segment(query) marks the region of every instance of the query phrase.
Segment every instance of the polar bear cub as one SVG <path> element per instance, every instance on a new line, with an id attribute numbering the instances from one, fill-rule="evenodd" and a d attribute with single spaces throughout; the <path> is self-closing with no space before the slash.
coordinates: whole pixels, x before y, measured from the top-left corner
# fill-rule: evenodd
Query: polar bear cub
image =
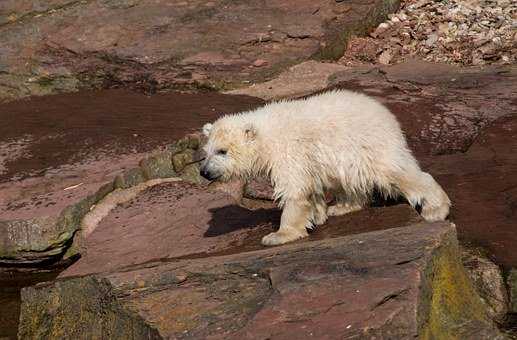
<path id="1" fill-rule="evenodd" d="M 421 206 L 421 215 L 428 221 L 444 220 L 448 215 L 451 203 L 447 195 L 431 175 L 422 171 L 408 147 L 398 122 L 386 107 L 366 95 L 343 90 L 335 90 L 304 99 L 273 102 L 255 110 L 222 117 L 213 123 L 204 125 L 203 132 L 209 137 L 205 147 L 206 157 L 201 166 L 200 174 L 209 180 L 228 181 L 235 178 L 246 179 L 268 176 L 274 188 L 274 197 L 283 209 L 279 230 L 264 237 L 261 242 L 265 245 L 278 245 L 308 236 L 307 228 L 325 223 L 328 216 L 336 216 L 362 209 L 368 203 L 374 189 L 387 196 L 403 195 L 412 206 Z M 331 192 L 335 198 L 335 205 L 327 207 L 325 192 Z"/>

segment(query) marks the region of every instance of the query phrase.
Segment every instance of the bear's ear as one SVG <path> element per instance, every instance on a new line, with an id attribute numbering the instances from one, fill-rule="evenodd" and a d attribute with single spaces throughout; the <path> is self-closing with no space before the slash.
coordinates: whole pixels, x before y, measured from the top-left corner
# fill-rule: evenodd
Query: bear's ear
<path id="1" fill-rule="evenodd" d="M 204 135 L 208 137 L 213 126 L 211 123 L 207 123 L 203 126 L 202 130 Z"/>
<path id="2" fill-rule="evenodd" d="M 255 126 L 251 125 L 253 124 L 249 124 L 245 126 L 245 135 L 248 140 L 252 140 L 255 139 L 257 132 Z"/>

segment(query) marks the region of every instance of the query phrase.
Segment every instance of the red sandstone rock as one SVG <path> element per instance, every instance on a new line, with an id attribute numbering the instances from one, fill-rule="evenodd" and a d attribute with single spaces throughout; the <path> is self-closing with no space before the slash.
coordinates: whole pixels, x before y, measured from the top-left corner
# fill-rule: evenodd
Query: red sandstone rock
<path id="1" fill-rule="evenodd" d="M 502 337 L 488 318 L 481 301 L 468 280 L 460 261 L 454 229 L 449 223 L 423 224 L 408 227 L 284 246 L 225 256 L 155 261 L 93 276 L 63 278 L 52 283 L 24 289 L 19 337 L 71 338 L 86 334 L 94 336 L 130 339 L 150 338 L 219 339 L 331 339 L 351 337 L 368 338 L 445 338 L 498 339 Z"/>
<path id="2" fill-rule="evenodd" d="M 150 178 L 177 176 L 180 172 L 189 177 L 195 175 L 186 163 L 191 161 L 191 154 L 182 149 L 170 150 L 166 156 L 154 157 L 149 152 L 181 138 L 188 132 L 198 130 L 200 122 L 213 120 L 221 114 L 244 110 L 259 104 L 260 100 L 248 97 L 213 94 L 196 95 L 179 93 L 149 97 L 138 93 L 116 90 L 93 92 L 36 98 L 27 101 L 4 104 L 0 110 L 0 173 L 0 263 L 21 264 L 34 264 L 59 258 L 68 249 L 84 215 L 107 194 L 117 187 L 128 187 Z M 182 147 L 194 149 L 200 145 L 182 145 Z M 188 144 L 195 140 L 191 138 L 184 141 Z"/>
<path id="3" fill-rule="evenodd" d="M 346 3 L 319 0 L 279 1 L 265 3 L 257 0 L 244 2 L 224 1 L 195 1 L 171 2 L 167 0 L 145 1 L 132 0 L 86 1 L 39 1 L 32 3 L 9 0 L 0 4 L 0 35 L 3 39 L 0 54 L 0 100 L 60 92 L 74 91 L 82 88 L 117 87 L 122 84 L 149 92 L 180 87 L 240 87 L 244 81 L 260 81 L 299 61 L 312 58 L 335 59 L 340 57 L 346 47 L 346 39 L 350 34 L 367 32 L 398 8 L 399 0 L 353 0 Z M 267 60 L 267 64 L 261 62 L 253 67 L 255 60 Z"/>

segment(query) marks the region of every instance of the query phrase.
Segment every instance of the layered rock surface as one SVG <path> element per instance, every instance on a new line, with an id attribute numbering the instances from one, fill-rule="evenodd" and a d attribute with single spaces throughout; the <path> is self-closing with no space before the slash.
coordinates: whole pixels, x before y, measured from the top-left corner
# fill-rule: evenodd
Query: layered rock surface
<path id="1" fill-rule="evenodd" d="M 240 200 L 239 188 L 226 188 L 228 195 L 205 185 L 171 182 L 144 188 L 132 198 L 108 211 L 78 243 L 81 259 L 63 272 L 57 282 L 25 290 L 20 335 L 24 337 L 76 337 L 82 330 L 101 336 L 141 337 L 252 338 L 256 335 L 282 339 L 290 332 L 309 337 L 327 330 L 332 335 L 400 337 L 419 335 L 425 338 L 448 337 L 492 339 L 499 337 L 488 317 L 501 318 L 505 309 L 497 305 L 500 296 L 485 295 L 481 301 L 464 274 L 455 243 L 455 232 L 448 224 L 422 225 L 419 215 L 405 204 L 374 207 L 327 222 L 306 240 L 282 248 L 262 249 L 259 239 L 279 225 L 279 211 L 271 204 L 269 186 L 255 182 L 243 191 L 244 198 Z M 434 175 L 454 201 L 450 220 L 456 223 L 460 241 L 485 246 L 491 257 L 507 267 L 516 266 L 517 262 L 513 248 L 516 241 L 513 228 L 515 161 L 517 120 L 515 114 L 516 75 L 513 67 L 463 70 L 447 66 L 415 62 L 396 66 L 342 71 L 324 67 L 325 79 L 313 87 L 341 87 L 365 92 L 378 98 L 388 105 L 400 120 L 409 142 L 425 170 Z M 188 138 L 144 161 L 112 182 L 120 188 L 131 188 L 150 179 L 178 175 L 175 167 L 189 164 L 195 149 Z M 76 307 L 89 312 L 83 321 L 75 319 Z M 259 105 L 261 101 L 250 98 L 246 105 Z M 355 290 L 357 283 L 369 288 L 368 295 L 360 288 Z M 270 98 L 275 98 L 275 87 L 267 88 Z M 74 326 L 63 329 L 60 319 Z M 281 92 L 282 96 L 303 94 L 296 92 Z M 396 228 L 372 234 L 367 232 L 387 228 Z M 343 314 L 351 323 L 343 324 Z"/>
<path id="2" fill-rule="evenodd" d="M 177 176 L 190 177 L 194 168 L 187 163 L 192 162 L 199 141 L 187 138 L 151 153 L 159 146 L 177 141 L 190 131 L 197 129 L 200 121 L 210 121 L 224 113 L 240 111 L 258 105 L 261 101 L 253 98 L 209 94 L 201 95 L 177 94 L 149 97 L 135 93 L 114 90 L 100 93 L 93 92 L 35 99 L 28 101 L 11 103 L 3 106 L 0 115 L 3 123 L 0 128 L 0 167 L 0 263 L 14 265 L 33 265 L 58 259 L 68 249 L 77 230 L 81 228 L 82 220 L 92 207 L 112 191 L 133 186 L 150 179 Z"/>
<path id="3" fill-rule="evenodd" d="M 341 56 L 350 35 L 367 33 L 398 8 L 399 0 L 314 1 L 310 0 L 265 2 L 261 1 L 236 2 L 232 1 L 178 1 L 102 0 L 74 1 L 70 0 L 29 2 L 7 0 L 0 3 L 0 34 L 3 38 L 0 53 L 0 101 L 26 96 L 75 91 L 82 88 L 128 86 L 150 92 L 181 87 L 206 87 L 219 88 L 240 86 L 247 82 L 269 78 L 286 67 L 310 58 L 335 59 Z"/>
<path id="4" fill-rule="evenodd" d="M 24 290 L 21 321 L 19 336 L 23 338 L 73 338 L 87 334 L 94 336 L 131 339 L 150 338 L 279 339 L 316 337 L 322 339 L 355 336 L 370 338 L 466 338 L 493 339 L 502 338 L 489 319 L 481 302 L 466 276 L 460 261 L 454 227 L 447 223 L 426 224 L 422 223 L 403 228 L 301 243 L 250 252 L 193 259 L 186 258 L 164 259 L 122 267 L 118 264 L 109 264 L 102 268 L 89 267 L 90 271 L 102 273 L 80 277 L 69 276 L 85 272 L 74 272 L 75 264 L 55 282 Z M 174 251 L 181 242 L 169 242 L 169 251 Z M 132 249 L 127 249 L 127 262 L 131 262 Z"/>

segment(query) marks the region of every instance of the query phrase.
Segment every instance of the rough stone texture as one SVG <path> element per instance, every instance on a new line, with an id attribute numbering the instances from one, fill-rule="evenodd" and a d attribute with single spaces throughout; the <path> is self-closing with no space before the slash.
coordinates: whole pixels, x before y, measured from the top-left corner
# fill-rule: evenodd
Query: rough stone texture
<path id="1" fill-rule="evenodd" d="M 94 182 L 86 192 L 82 191 L 84 196 L 76 194 L 80 199 L 74 203 L 68 201 L 73 195 L 63 195 L 48 193 L 39 197 L 22 200 L 23 204 L 18 219 L 8 219 L 16 216 L 17 207 L 8 206 L 1 216 L 6 219 L 0 221 L 0 264 L 16 264 L 23 265 L 39 263 L 58 257 L 70 246 L 70 242 L 80 225 L 82 217 L 89 211 L 90 207 L 103 198 L 114 187 L 109 183 L 99 187 L 99 182 Z M 38 207 L 43 200 L 48 200 L 43 208 Z M 24 202 L 32 200 L 32 204 Z M 87 191 L 94 187 L 94 191 Z"/>
<path id="2" fill-rule="evenodd" d="M 102 279 L 97 279 L 92 276 L 78 281 L 57 282 L 54 289 L 24 292 L 23 300 L 45 300 L 46 303 L 34 307 L 35 314 L 46 313 L 57 316 L 61 319 L 59 324 L 52 323 L 43 327 L 38 327 L 38 319 L 32 319 L 24 320 L 23 323 L 29 329 L 35 329 L 34 333 L 21 327 L 19 337 L 25 339 L 82 339 L 87 338 L 128 339 L 161 339 L 158 333 L 152 326 L 148 325 L 140 318 L 124 308 L 113 293 L 110 283 Z M 81 301 L 87 300 L 89 304 L 81 306 Z"/>
<path id="3" fill-rule="evenodd" d="M 0 264 L 21 265 L 33 265 L 58 259 L 67 250 L 66 258 L 78 252 L 69 248 L 83 218 L 92 207 L 114 189 L 127 188 L 151 179 L 178 176 L 196 183 L 202 183 L 193 155 L 201 143 L 199 133 L 182 138 L 186 131 L 197 129 L 200 121 L 211 120 L 223 113 L 243 110 L 262 102 L 251 98 L 213 94 L 202 95 L 203 103 L 196 95 L 180 94 L 148 97 L 134 93 L 121 91 L 108 91 L 104 93 L 58 96 L 8 104 L 0 109 L 0 116 L 5 124 L 0 127 L 0 231 Z M 26 140 L 24 151 L 12 156 L 12 141 Z M 173 158 L 180 158 L 183 162 L 180 168 L 174 169 Z M 141 110 L 148 110 L 147 121 L 140 120 Z M 124 101 L 130 108 L 114 103 L 108 99 Z M 172 143 L 167 147 L 150 152 L 162 143 Z M 170 102 L 175 102 L 175 107 L 171 110 Z M 76 114 L 70 116 L 70 110 Z"/>
<path id="4" fill-rule="evenodd" d="M 514 269 L 511 269 L 508 275 L 507 282 L 508 287 L 510 291 L 510 311 L 513 313 L 517 313 L 517 269 L 513 268 Z"/>
<path id="5" fill-rule="evenodd" d="M 504 321 L 509 310 L 509 302 L 508 293 L 501 268 L 487 258 L 480 249 L 463 248 L 461 250 L 462 262 L 467 271 L 467 273 L 474 285 L 483 302 L 488 306 L 488 311 L 491 318 L 500 322 Z"/>
<path id="6" fill-rule="evenodd" d="M 335 59 L 341 56 L 350 34 L 365 34 L 399 7 L 399 0 L 303 1 L 276 1 L 272 2 L 254 1 L 240 2 L 219 0 L 207 2 L 203 1 L 175 2 L 160 0 L 151 2 L 136 0 L 125 1 L 113 0 L 61 1 L 40 1 L 31 4 L 26 1 L 3 1 L 0 10 L 0 34 L 3 38 L 0 54 L 0 101 L 30 95 L 39 95 L 95 87 L 130 86 L 152 92 L 157 90 L 181 87 L 207 87 L 216 88 L 241 86 L 243 82 L 265 79 L 291 65 L 310 58 Z"/>
<path id="7" fill-rule="evenodd" d="M 19 337 L 24 339 L 49 338 L 73 338 L 79 334 L 94 334 L 100 337 L 139 339 L 141 335 L 164 338 L 259 339 L 267 338 L 278 339 L 307 338 L 330 339 L 348 337 L 375 338 L 442 338 L 503 339 L 488 317 L 483 305 L 470 283 L 461 264 L 454 228 L 447 223 L 413 225 L 409 227 L 303 243 L 232 255 L 156 262 L 79 278 L 67 277 L 66 272 L 57 282 L 24 289 Z M 136 332 L 132 336 L 127 329 Z"/>
<path id="8" fill-rule="evenodd" d="M 517 197 L 517 171 L 515 155 L 517 151 L 517 118 L 513 116 L 496 121 L 479 136 L 466 153 L 439 157 L 430 161 L 429 169 L 436 174 L 439 181 L 446 187 L 454 204 L 451 214 L 451 218 L 458 226 L 459 238 L 464 242 L 484 247 L 498 264 L 508 267 L 516 266 L 517 260 L 517 254 L 514 247 L 517 236 L 514 231 L 515 222 L 515 204 Z"/>
<path id="9" fill-rule="evenodd" d="M 466 65 L 505 64 L 512 64 L 516 62 L 517 48 L 515 18 L 517 7 L 516 1 L 504 0 L 451 0 L 445 1 L 423 0 L 404 0 L 398 13 L 389 15 L 389 20 L 380 24 L 367 38 L 361 37 L 350 39 L 347 50 L 340 63 L 348 66 L 367 63 L 391 64 L 400 62 L 409 57 L 418 57 L 428 61 Z"/>
<path id="10" fill-rule="evenodd" d="M 106 272 L 130 267 L 137 264 L 169 259 L 203 257 L 261 249 L 260 239 L 278 226 L 280 219 L 280 212 L 275 206 L 247 208 L 239 204 L 236 198 L 220 189 L 184 182 L 172 182 L 157 185 L 145 190 L 132 199 L 119 205 L 103 218 L 94 230 L 81 243 L 82 248 L 81 259 L 62 273 L 63 276 L 80 276 L 95 272 Z M 311 239 L 319 239 L 411 224 L 422 220 L 416 211 L 406 205 L 397 205 L 390 207 L 370 208 L 364 211 L 338 218 L 332 218 L 323 226 L 312 233 Z"/>
<path id="11" fill-rule="evenodd" d="M 326 63 L 314 61 L 308 61 L 293 66 L 281 73 L 278 77 L 266 82 L 254 84 L 248 87 L 228 91 L 229 94 L 244 94 L 265 99 L 266 100 L 277 99 L 287 97 L 307 95 L 316 91 L 322 90 L 328 86 L 328 78 L 335 73 L 348 69 L 344 66 L 333 63 Z"/>
<path id="12" fill-rule="evenodd" d="M 38 272 L 31 271 L 25 272 L 11 268 L 0 268 L 0 339 L 5 340 L 17 340 L 17 333 L 20 311 L 20 292 L 23 287 L 34 285 L 41 282 L 54 280 L 58 274 L 59 268 L 53 268 L 57 270 L 51 270 L 45 269 Z"/>

